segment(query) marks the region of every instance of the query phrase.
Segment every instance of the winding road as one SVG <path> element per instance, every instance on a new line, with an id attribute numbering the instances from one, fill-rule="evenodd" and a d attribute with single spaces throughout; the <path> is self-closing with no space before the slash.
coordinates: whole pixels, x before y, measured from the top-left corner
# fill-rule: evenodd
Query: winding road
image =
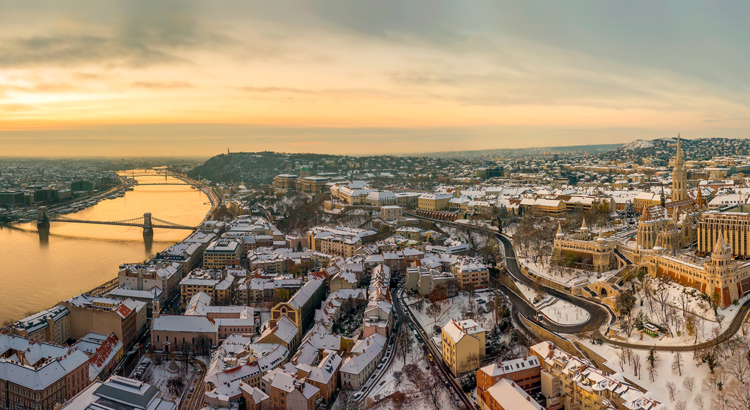
<path id="1" fill-rule="evenodd" d="M 589 312 L 590 316 L 589 320 L 581 324 L 575 325 L 560 325 L 546 320 L 537 323 L 548 331 L 565 334 L 574 334 L 593 330 L 594 335 L 615 346 L 639 349 L 648 349 L 652 347 L 656 350 L 671 351 L 691 351 L 707 347 L 727 341 L 739 331 L 746 316 L 750 310 L 750 300 L 745 301 L 725 332 L 718 336 L 718 341 L 714 339 L 693 345 L 677 346 L 654 345 L 631 343 L 610 339 L 601 334 L 600 329 L 603 325 L 612 324 L 616 321 L 616 317 L 609 307 L 590 300 L 575 296 L 566 293 L 537 283 L 523 274 L 520 270 L 512 244 L 509 237 L 487 227 L 432 219 L 417 215 L 409 212 L 404 212 L 408 216 L 466 230 L 473 230 L 485 234 L 495 236 L 503 246 L 508 274 L 518 283 L 536 286 L 540 285 L 545 292 L 559 299 L 570 303 Z M 511 291 L 506 293 L 517 312 L 532 320 L 536 315 L 536 310 L 528 302 Z"/>

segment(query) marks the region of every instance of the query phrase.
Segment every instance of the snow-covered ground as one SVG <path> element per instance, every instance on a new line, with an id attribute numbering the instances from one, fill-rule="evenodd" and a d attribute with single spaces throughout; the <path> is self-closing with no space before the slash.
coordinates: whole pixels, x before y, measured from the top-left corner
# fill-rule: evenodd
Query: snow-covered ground
<path id="1" fill-rule="evenodd" d="M 414 306 L 417 298 L 405 298 L 414 316 L 423 328 L 430 336 L 440 351 L 441 343 L 441 333 L 434 334 L 433 330 L 435 325 L 442 327 L 452 319 L 461 320 L 465 319 L 462 314 L 468 309 L 468 304 L 469 296 L 461 292 L 458 296 L 449 299 L 441 303 L 441 314 L 435 320 L 427 314 L 427 309 L 430 305 L 429 301 L 425 300 L 423 309 L 421 311 Z M 475 321 L 484 327 L 489 331 L 492 312 L 477 313 Z M 480 301 L 489 301 L 492 293 L 486 292 L 481 293 L 476 293 L 475 300 L 477 301 L 476 308 L 480 308 L 484 311 L 484 304 L 477 303 Z"/>
<path id="2" fill-rule="evenodd" d="M 141 361 L 151 360 L 151 364 L 144 373 L 142 380 L 158 388 L 163 394 L 165 399 L 176 402 L 179 407 L 179 404 L 182 397 L 181 393 L 176 396 L 171 393 L 167 385 L 168 380 L 180 373 L 170 373 L 167 369 L 170 363 L 170 360 L 163 360 L 160 365 L 156 365 L 153 359 L 145 358 Z M 187 369 L 183 371 L 184 389 L 188 389 L 191 384 L 192 377 L 201 371 L 192 364 L 189 364 Z M 175 362 L 182 370 L 185 363 L 176 359 Z"/>
<path id="3" fill-rule="evenodd" d="M 376 402 L 380 402 L 379 409 L 395 409 L 393 402 L 386 400 L 398 391 L 407 395 L 406 408 L 417 410 L 433 408 L 429 398 L 414 382 L 404 367 L 414 365 L 432 379 L 431 386 L 437 389 L 440 397 L 441 409 L 450 410 L 461 408 L 456 402 L 456 398 L 451 395 L 440 372 L 429 364 L 425 354 L 418 344 L 416 339 L 410 332 L 413 342 L 412 352 L 406 355 L 406 364 L 401 354 L 397 354 L 392 363 L 378 383 L 370 392 L 367 398 Z M 401 373 L 400 383 L 395 373 Z M 407 327 L 404 331 L 411 332 Z"/>
<path id="4" fill-rule="evenodd" d="M 551 304 L 541 309 L 541 312 L 547 316 L 550 320 L 563 325 L 574 325 L 584 323 L 589 320 L 590 314 L 585 310 L 581 309 L 570 303 L 562 300 L 557 299 Z"/>
<path id="5" fill-rule="evenodd" d="M 739 310 L 740 305 L 746 301 L 750 296 L 746 296 L 739 301 L 737 305 L 731 305 L 726 308 L 718 308 L 716 315 L 709 303 L 700 297 L 699 292 L 691 296 L 692 288 L 687 288 L 675 283 L 671 283 L 657 289 L 657 293 L 666 295 L 666 309 L 669 314 L 669 319 L 664 321 L 664 310 L 661 303 L 656 296 L 649 300 L 643 291 L 637 292 L 633 318 L 637 317 L 642 312 L 652 322 L 659 325 L 668 327 L 671 332 L 661 332 L 657 338 L 641 334 L 637 329 L 633 330 L 629 339 L 626 333 L 618 328 L 613 328 L 617 333 L 619 339 L 626 340 L 632 343 L 648 345 L 662 345 L 677 346 L 690 345 L 712 339 L 716 328 L 723 332 L 730 326 Z M 695 324 L 695 333 L 691 336 L 686 328 L 686 318 L 691 315 Z M 684 289 L 686 293 L 687 303 L 687 309 L 684 309 L 681 300 Z M 630 285 L 626 284 L 625 289 Z"/>
<path id="6" fill-rule="evenodd" d="M 649 396 L 661 402 L 669 409 L 673 409 L 677 401 L 685 401 L 687 405 L 686 410 L 702 410 L 711 408 L 710 403 L 714 393 L 703 389 L 702 382 L 710 373 L 707 364 L 696 367 L 692 352 L 682 352 L 683 367 L 681 377 L 677 371 L 672 371 L 672 364 L 674 360 L 674 354 L 670 352 L 657 352 L 658 362 L 656 366 L 657 371 L 653 383 L 650 379 L 647 369 L 648 364 L 646 360 L 649 354 L 648 350 L 633 350 L 634 354 L 640 355 L 641 371 L 640 378 L 635 376 L 632 364 L 628 364 L 626 360 L 621 367 L 618 355 L 619 349 L 608 344 L 600 345 L 593 345 L 588 341 L 578 340 L 583 344 L 608 360 L 605 365 L 620 373 L 649 392 Z M 667 381 L 676 384 L 677 390 L 675 402 L 671 402 L 667 388 Z M 695 385 L 692 392 L 682 385 L 686 377 L 694 377 Z M 696 395 L 702 395 L 705 404 L 703 408 L 697 406 L 694 401 Z"/>

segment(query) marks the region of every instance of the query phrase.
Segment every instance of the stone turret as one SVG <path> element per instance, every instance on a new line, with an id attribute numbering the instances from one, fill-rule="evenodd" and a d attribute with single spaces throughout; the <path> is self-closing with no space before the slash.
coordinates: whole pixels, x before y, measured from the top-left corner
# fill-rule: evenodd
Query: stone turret
<path id="1" fill-rule="evenodd" d="M 556 238 L 563 239 L 565 235 L 563 232 L 560 221 L 558 221 L 558 229 L 556 234 Z"/>
<path id="2" fill-rule="evenodd" d="M 585 218 L 583 218 L 582 225 L 580 229 L 580 231 L 584 233 L 588 233 L 589 229 L 586 224 L 586 222 Z"/>

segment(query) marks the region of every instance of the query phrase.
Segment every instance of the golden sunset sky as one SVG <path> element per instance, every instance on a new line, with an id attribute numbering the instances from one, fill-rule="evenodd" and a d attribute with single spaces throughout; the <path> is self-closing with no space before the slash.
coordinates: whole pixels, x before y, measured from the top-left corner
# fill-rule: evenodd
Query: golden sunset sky
<path id="1" fill-rule="evenodd" d="M 454 150 L 616 143 L 681 134 L 685 137 L 748 137 L 750 52 L 749 3 L 745 1 L 717 2 L 654 1 L 566 1 L 316 0 L 276 1 L 41 0 L 0 2 L 0 156 L 49 156 L 212 155 L 227 151 L 326 152 L 340 154 L 418 153 Z"/>

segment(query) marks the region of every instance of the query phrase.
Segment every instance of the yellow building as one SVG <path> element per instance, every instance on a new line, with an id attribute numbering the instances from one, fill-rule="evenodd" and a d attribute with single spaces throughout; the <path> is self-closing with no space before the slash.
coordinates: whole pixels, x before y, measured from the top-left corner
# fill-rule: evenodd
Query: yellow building
<path id="1" fill-rule="evenodd" d="M 452 197 L 454 197 L 450 194 L 446 194 L 426 193 L 419 196 L 418 201 L 418 209 L 425 211 L 436 211 L 447 210 L 449 207 L 449 202 Z"/>
<path id="2" fill-rule="evenodd" d="M 479 368 L 482 360 L 485 356 L 485 329 L 473 320 L 467 319 L 468 320 L 458 321 L 452 320 L 445 325 L 442 330 L 442 354 L 445 362 L 456 377 L 457 376 L 466 372 L 475 370 Z"/>

